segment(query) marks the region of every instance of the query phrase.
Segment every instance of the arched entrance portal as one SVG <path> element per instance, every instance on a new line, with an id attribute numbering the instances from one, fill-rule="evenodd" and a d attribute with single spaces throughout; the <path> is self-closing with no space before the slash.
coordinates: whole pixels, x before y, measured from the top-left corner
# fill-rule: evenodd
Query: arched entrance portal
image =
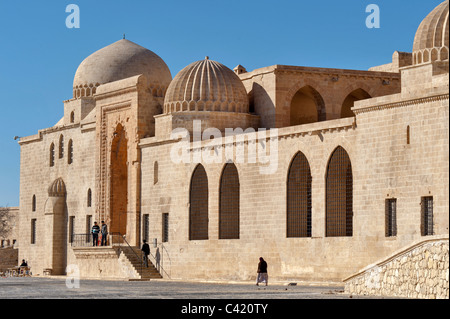
<path id="1" fill-rule="evenodd" d="M 372 97 L 364 90 L 362 89 L 357 89 L 352 92 L 348 94 L 343 103 L 341 110 L 341 118 L 354 117 L 355 115 L 351 109 L 356 101 L 367 99 Z"/>
<path id="2" fill-rule="evenodd" d="M 110 224 L 109 228 L 111 233 L 119 233 L 125 236 L 127 228 L 128 187 L 128 164 L 127 166 L 128 156 L 127 151 L 128 143 L 123 125 L 119 124 L 115 131 L 111 146 L 111 154 L 110 179 L 111 177 L 110 186 Z"/>
<path id="3" fill-rule="evenodd" d="M 291 102 L 290 109 L 290 126 L 312 123 L 325 120 L 326 118 L 325 108 L 325 104 L 323 99 L 319 92 L 310 86 L 305 86 L 296 92 Z"/>

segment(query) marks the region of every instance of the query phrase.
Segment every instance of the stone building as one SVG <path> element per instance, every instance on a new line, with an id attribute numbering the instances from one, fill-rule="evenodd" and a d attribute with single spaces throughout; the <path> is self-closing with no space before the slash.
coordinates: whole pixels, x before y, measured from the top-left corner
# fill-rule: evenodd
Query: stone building
<path id="1" fill-rule="evenodd" d="M 139 247 L 143 239 L 153 242 L 152 257 L 162 276 L 176 279 L 253 280 L 256 275 L 256 265 L 261 255 L 268 261 L 270 280 L 340 281 L 379 259 L 420 240 L 449 234 L 449 116 L 448 1 L 444 1 L 423 20 L 416 33 L 412 52 L 394 52 L 391 63 L 374 67 L 367 71 L 276 65 L 247 72 L 240 64 L 233 70 L 207 57 L 187 66 L 173 78 L 165 62 L 154 53 L 124 38 L 96 52 L 82 61 L 75 75 L 72 98 L 64 102 L 64 115 L 55 126 L 41 130 L 35 135 L 21 138 L 19 259 L 26 258 L 37 275 L 51 268 L 52 274 L 65 274 L 68 266 L 77 265 L 82 277 L 121 278 L 142 276 L 132 272 L 125 254 L 117 250 L 114 236 L 125 237 L 131 247 Z M 109 225 L 109 246 L 92 247 L 78 243 L 82 237 L 87 243 L 93 222 L 103 220 Z"/>

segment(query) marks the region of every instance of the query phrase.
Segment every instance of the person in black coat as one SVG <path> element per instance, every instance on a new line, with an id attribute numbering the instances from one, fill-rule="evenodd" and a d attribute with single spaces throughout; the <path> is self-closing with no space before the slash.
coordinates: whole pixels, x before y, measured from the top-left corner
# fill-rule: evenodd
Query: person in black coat
<path id="1" fill-rule="evenodd" d="M 148 257 L 150 254 L 150 248 L 146 241 L 147 240 L 143 240 L 143 244 L 141 249 L 143 252 L 144 256 L 143 256 L 145 267 L 148 267 Z"/>
<path id="2" fill-rule="evenodd" d="M 259 286 L 259 283 L 265 282 L 266 286 L 268 285 L 268 274 L 267 270 L 268 266 L 266 261 L 261 257 L 259 259 L 260 261 L 258 265 L 257 276 L 257 281 L 256 285 Z"/>

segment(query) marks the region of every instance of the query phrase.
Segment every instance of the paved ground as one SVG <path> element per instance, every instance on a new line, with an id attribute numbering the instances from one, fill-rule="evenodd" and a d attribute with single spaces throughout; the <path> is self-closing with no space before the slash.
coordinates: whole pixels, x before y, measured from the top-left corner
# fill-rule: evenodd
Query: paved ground
<path id="1" fill-rule="evenodd" d="M 71 318 L 82 317 L 99 317 L 114 318 L 126 316 L 156 316 L 164 318 L 233 318 L 283 318 L 309 316 L 312 312 L 324 317 L 328 314 L 334 317 L 338 314 L 344 314 L 346 318 L 361 317 L 361 311 L 355 311 L 355 301 L 363 299 L 382 299 L 378 297 L 361 297 L 344 294 L 342 286 L 326 286 L 273 284 L 268 286 L 257 286 L 252 283 L 208 283 L 161 280 L 143 281 L 115 281 L 81 280 L 78 287 L 69 288 L 75 283 L 63 277 L 40 278 L 36 277 L 20 278 L 0 278 L 0 305 L 2 309 L 11 308 L 18 317 L 38 317 L 41 313 L 46 317 L 70 315 Z M 386 316 L 387 308 L 392 315 L 392 310 L 401 309 L 402 318 L 406 307 L 385 307 L 379 304 L 375 306 L 367 305 L 364 311 L 376 316 Z"/>
<path id="2" fill-rule="evenodd" d="M 265 286 L 257 286 L 252 283 L 211 283 L 189 282 L 159 280 L 145 281 L 118 281 L 80 280 L 77 288 L 76 283 L 64 277 L 58 278 L 18 277 L 8 278 L 0 278 L 0 299 L 95 299 L 194 299 L 305 299 L 379 299 L 374 297 L 368 297 L 350 296 L 343 293 L 344 288 L 337 286 L 319 286 L 301 285 L 291 286 L 280 284 Z"/>

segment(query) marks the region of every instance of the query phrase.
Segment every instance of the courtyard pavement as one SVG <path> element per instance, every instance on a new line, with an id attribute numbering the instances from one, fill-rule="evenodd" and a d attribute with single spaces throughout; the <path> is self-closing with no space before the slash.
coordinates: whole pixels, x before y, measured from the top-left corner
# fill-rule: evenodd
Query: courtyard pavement
<path id="1" fill-rule="evenodd" d="M 366 296 L 351 296 L 344 293 L 344 287 L 335 285 L 292 285 L 277 283 L 267 286 L 262 285 L 258 286 L 251 282 L 233 283 L 193 282 L 168 280 L 134 281 L 92 280 L 85 280 L 81 279 L 78 283 L 62 276 L 60 277 L 12 277 L 0 278 L 0 299 L 127 299 L 347 299 L 351 298 L 360 299 L 377 299 L 382 297 Z"/>
<path id="2" fill-rule="evenodd" d="M 268 286 L 257 286 L 252 282 L 223 283 L 219 282 L 195 282 L 168 280 L 134 281 L 88 280 L 72 281 L 65 277 L 0 277 L 0 307 L 15 309 L 18 316 L 25 317 L 56 311 L 64 315 L 79 316 L 97 316 L 116 317 L 132 311 L 132 315 L 156 315 L 168 318 L 204 317 L 221 318 L 237 317 L 242 318 L 254 317 L 259 318 L 285 318 L 295 315 L 307 314 L 306 310 L 313 308 L 323 315 L 335 313 L 336 308 L 346 308 L 345 303 L 355 304 L 356 300 L 369 299 L 390 299 L 376 296 L 352 296 L 345 294 L 343 285 L 324 285 L 275 283 Z M 386 311 L 386 307 L 371 307 L 371 313 Z M 334 304 L 329 305 L 330 300 L 334 300 Z"/>

